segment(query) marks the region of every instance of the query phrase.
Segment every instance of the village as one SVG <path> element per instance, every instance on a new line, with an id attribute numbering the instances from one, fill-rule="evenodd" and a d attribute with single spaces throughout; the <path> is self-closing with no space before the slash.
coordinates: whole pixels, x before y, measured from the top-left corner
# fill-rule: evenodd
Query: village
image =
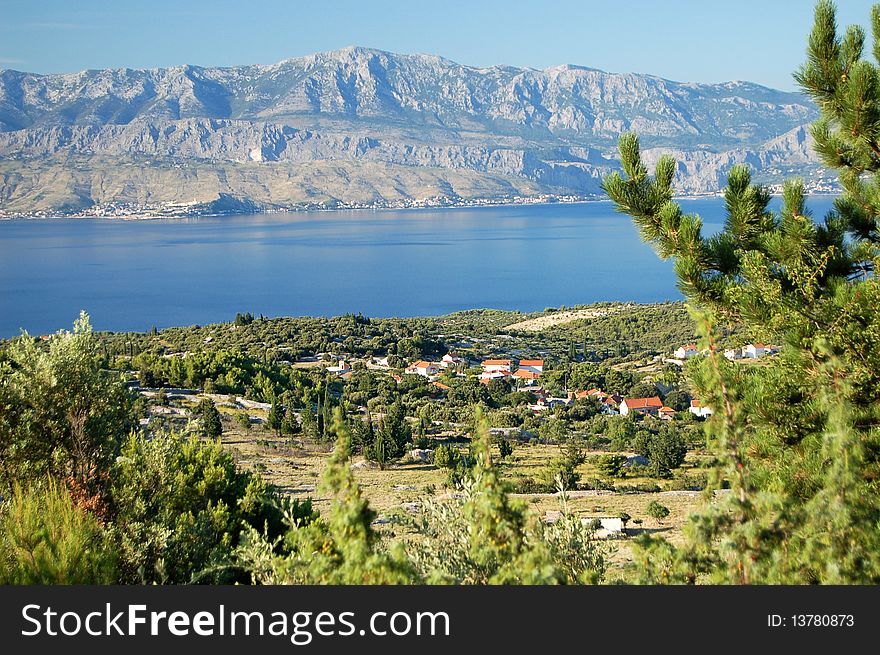
<path id="1" fill-rule="evenodd" d="M 536 416 L 560 406 L 568 406 L 580 400 L 596 400 L 604 414 L 627 416 L 631 414 L 652 417 L 662 420 L 672 420 L 679 411 L 664 404 L 659 395 L 644 397 L 626 397 L 614 391 L 608 392 L 598 388 L 576 390 L 565 390 L 565 394 L 555 396 L 540 384 L 545 367 L 545 359 L 486 359 L 476 363 L 464 357 L 447 353 L 438 361 L 416 360 L 406 366 L 402 374 L 425 377 L 440 393 L 449 391 L 450 386 L 441 380 L 450 375 L 463 379 L 478 366 L 480 384 L 487 385 L 496 380 L 508 382 L 515 390 L 533 395 L 536 401 L 527 405 Z M 756 360 L 778 353 L 780 346 L 760 343 L 749 343 L 739 347 L 725 349 L 723 355 L 729 360 Z M 663 362 L 681 367 L 690 359 L 708 354 L 707 350 L 699 350 L 695 344 L 685 344 L 675 349 L 670 358 L 662 358 Z M 343 380 L 352 380 L 354 373 L 351 361 L 341 358 L 332 365 L 325 370 Z M 368 368 L 387 371 L 398 384 L 403 379 L 400 373 L 391 371 L 387 357 L 371 359 L 363 364 Z M 699 418 L 706 418 L 712 414 L 712 409 L 695 398 L 691 400 L 687 411 Z"/>

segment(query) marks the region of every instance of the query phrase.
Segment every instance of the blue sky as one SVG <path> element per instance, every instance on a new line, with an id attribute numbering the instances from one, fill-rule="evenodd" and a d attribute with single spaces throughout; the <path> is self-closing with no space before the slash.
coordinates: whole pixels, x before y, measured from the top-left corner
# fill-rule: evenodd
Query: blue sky
<path id="1" fill-rule="evenodd" d="M 302 2 L 295 0 L 129 0 L 125 2 L 86 0 L 0 0 L 0 67 L 44 73 L 115 67 L 146 68 L 190 64 L 214 66 L 275 62 L 287 58 L 356 44 L 403 53 L 431 52 L 474 67 L 501 64 L 541 68 L 567 62 L 606 70 L 649 73 L 675 80 L 709 82 L 743 79 L 782 89 L 794 89 L 790 73 L 803 61 L 806 38 L 812 22 L 813 0 L 740 0 L 735 3 L 706 0 L 612 0 L 592 1 L 444 0 L 431 2 L 379 0 Z M 846 0 L 839 3 L 838 22 L 868 24 L 870 0 Z"/>

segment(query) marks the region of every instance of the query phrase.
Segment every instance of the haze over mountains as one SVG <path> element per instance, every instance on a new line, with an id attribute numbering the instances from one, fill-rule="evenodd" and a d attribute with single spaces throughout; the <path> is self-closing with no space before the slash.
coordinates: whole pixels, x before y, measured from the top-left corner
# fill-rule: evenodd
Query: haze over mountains
<path id="1" fill-rule="evenodd" d="M 117 69 L 50 76 L 0 70 L 0 210 L 6 213 L 81 212 L 109 205 L 149 207 L 189 203 L 204 211 L 464 202 L 554 195 L 595 196 L 602 177 L 617 166 L 615 144 L 621 131 L 638 131 L 649 161 L 670 150 L 680 160 L 677 187 L 686 194 L 719 190 L 731 165 L 747 162 L 763 182 L 781 181 L 785 175 L 800 174 L 820 186 L 826 177 L 811 152 L 804 126 L 816 118 L 816 110 L 806 97 L 740 81 L 711 85 L 674 82 L 646 75 L 610 73 L 569 65 L 537 70 L 508 67 L 473 68 L 431 55 L 402 55 L 355 47 L 259 66 L 224 68 Z"/>

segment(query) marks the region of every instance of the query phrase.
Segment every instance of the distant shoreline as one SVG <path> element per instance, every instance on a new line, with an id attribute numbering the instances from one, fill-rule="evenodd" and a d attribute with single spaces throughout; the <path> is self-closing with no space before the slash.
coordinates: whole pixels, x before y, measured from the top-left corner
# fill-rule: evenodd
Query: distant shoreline
<path id="1" fill-rule="evenodd" d="M 190 209 L 182 207 L 177 211 L 173 208 L 162 207 L 157 209 L 126 212 L 121 208 L 116 214 L 104 209 L 99 210 L 108 213 L 86 212 L 53 215 L 45 212 L 0 214 L 0 221 L 25 220 L 102 219 L 126 221 L 195 218 L 210 218 L 256 214 L 298 214 L 310 212 L 333 213 L 339 212 L 378 211 L 447 210 L 505 207 L 540 206 L 610 202 L 609 198 L 594 196 L 584 196 L 566 195 L 562 196 L 540 196 L 533 199 L 479 199 L 471 201 L 459 201 L 454 204 L 418 202 L 409 204 L 383 203 L 379 204 L 325 207 L 321 205 L 284 208 L 254 208 L 226 211 L 200 211 L 194 207 Z M 723 197 L 723 192 L 677 195 L 672 198 L 677 201 L 699 200 Z M 819 197 L 836 196 L 840 193 L 823 191 L 808 193 L 806 197 Z"/>

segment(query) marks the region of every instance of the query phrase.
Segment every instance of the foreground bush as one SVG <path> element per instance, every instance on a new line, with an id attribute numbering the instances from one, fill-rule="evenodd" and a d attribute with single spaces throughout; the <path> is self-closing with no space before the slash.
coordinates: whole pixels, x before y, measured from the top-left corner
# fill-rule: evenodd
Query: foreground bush
<path id="1" fill-rule="evenodd" d="M 93 516 L 75 506 L 64 486 L 49 478 L 26 487 L 15 485 L 11 497 L 0 505 L 0 584 L 107 584 L 115 581 L 116 559 L 103 528 Z"/>
<path id="2" fill-rule="evenodd" d="M 259 477 L 239 470 L 230 454 L 217 443 L 188 439 L 171 434 L 148 439 L 137 435 L 130 436 L 111 472 L 112 498 L 115 514 L 112 531 L 120 552 L 120 581 L 150 583 L 231 582 L 243 577 L 231 564 L 230 557 L 239 540 L 240 533 L 249 526 L 264 530 L 272 539 L 282 532 L 283 514 L 276 497 Z M 310 517 L 312 511 L 309 503 L 293 506 L 293 514 Z"/>
<path id="3" fill-rule="evenodd" d="M 26 335 L 14 340 L 4 354 L 0 354 L 0 489 L 9 489 L 13 483 L 40 480 L 49 474 L 60 479 L 69 477 L 93 494 L 101 472 L 109 467 L 121 441 L 133 426 L 132 401 L 119 374 L 107 371 L 99 343 L 93 333 L 87 316 L 84 312 L 75 323 L 73 332 L 61 332 L 50 337 L 47 344 Z"/>

